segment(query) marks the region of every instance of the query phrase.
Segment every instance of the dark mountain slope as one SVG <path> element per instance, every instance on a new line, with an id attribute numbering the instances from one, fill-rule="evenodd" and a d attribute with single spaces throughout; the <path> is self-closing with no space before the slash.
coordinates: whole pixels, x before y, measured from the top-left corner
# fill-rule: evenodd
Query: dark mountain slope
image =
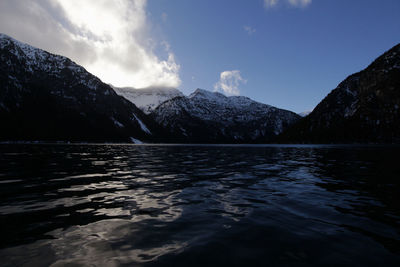
<path id="1" fill-rule="evenodd" d="M 335 89 L 314 109 L 312 113 L 303 119 L 297 124 L 286 131 L 280 136 L 279 141 L 284 143 L 289 142 L 294 143 L 400 143 L 400 43 L 378 58 L 369 66 L 364 70 L 350 76 L 345 80 Z"/>
<path id="2" fill-rule="evenodd" d="M 0 119 L 1 125 L 0 140 L 49 140 L 104 142 L 105 141 L 132 141 L 131 137 L 142 140 L 152 140 L 157 128 L 156 124 L 134 105 L 114 92 L 111 87 L 103 83 L 96 77 L 89 73 L 83 68 L 65 57 L 55 55 L 19 42 L 5 35 L 0 34 Z"/>

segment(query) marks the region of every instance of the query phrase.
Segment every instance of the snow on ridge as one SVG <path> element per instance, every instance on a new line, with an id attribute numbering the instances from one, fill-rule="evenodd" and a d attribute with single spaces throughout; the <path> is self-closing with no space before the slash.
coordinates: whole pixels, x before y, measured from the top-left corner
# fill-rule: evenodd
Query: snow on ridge
<path id="1" fill-rule="evenodd" d="M 43 64 L 45 60 L 49 58 L 54 60 L 55 58 L 60 63 L 62 63 L 67 60 L 67 58 L 63 56 L 52 54 L 43 50 L 17 40 L 7 35 L 0 33 L 0 47 L 3 48 L 11 43 L 12 43 L 16 46 L 21 49 L 24 54 L 25 55 L 21 55 L 18 50 L 11 51 L 9 52 L 13 52 L 18 58 L 25 56 L 30 60 L 34 62 L 29 62 L 32 64 L 36 63 L 38 64 L 42 63 Z"/>
<path id="2" fill-rule="evenodd" d="M 228 97 L 218 92 L 213 92 L 206 90 L 197 88 L 194 92 L 190 94 L 188 98 L 191 99 L 205 99 L 213 101 L 227 101 Z"/>
<path id="3" fill-rule="evenodd" d="M 238 114 L 240 111 L 254 113 L 254 110 L 262 110 L 266 112 L 273 110 L 272 106 L 258 102 L 244 96 L 226 96 L 218 92 L 214 92 L 202 89 L 197 89 L 187 97 L 177 89 L 173 88 L 151 87 L 142 89 L 128 88 L 130 87 L 120 88 L 114 87 L 112 86 L 116 93 L 130 101 L 147 114 L 153 113 L 157 107 L 164 105 L 164 111 L 167 106 L 172 104 L 173 99 L 177 97 L 182 97 L 185 101 L 178 100 L 185 108 L 195 113 L 202 114 L 207 117 L 210 115 L 210 109 L 217 109 L 221 114 L 228 115 L 232 110 L 236 110 Z M 176 108 L 171 107 L 175 113 L 177 112 Z M 238 115 L 243 118 L 245 116 L 240 115 Z"/>
<path id="4" fill-rule="evenodd" d="M 159 121 L 164 121 L 162 118 L 176 115 L 182 112 L 186 113 L 201 120 L 210 121 L 224 121 L 227 126 L 239 122 L 246 122 L 268 118 L 270 116 L 277 116 L 275 114 L 289 114 L 281 116 L 287 116 L 296 117 L 296 114 L 273 107 L 269 105 L 257 102 L 247 97 L 241 96 L 230 96 L 228 97 L 220 93 L 208 91 L 202 89 L 198 89 L 188 97 L 177 99 L 173 99 L 160 105 L 160 108 L 155 111 Z"/>
<path id="5" fill-rule="evenodd" d="M 220 93 L 198 89 L 187 97 L 175 98 L 163 103 L 155 110 L 153 114 L 157 122 L 163 126 L 172 128 L 186 136 L 190 133 L 191 128 L 190 124 L 186 125 L 186 120 L 192 118 L 203 122 L 217 129 L 215 133 L 224 135 L 228 138 L 232 138 L 236 140 L 243 140 L 249 137 L 255 140 L 269 132 L 276 135 L 282 132 L 286 124 L 293 122 L 299 118 L 295 113 L 273 107 L 269 105 L 257 102 L 245 96 L 226 96 Z M 240 131 L 232 131 L 232 129 L 239 129 L 242 127 Z M 253 127 L 259 124 L 259 128 Z"/>
<path id="6" fill-rule="evenodd" d="M 218 103 L 224 105 L 236 107 L 234 106 L 260 105 L 271 107 L 270 105 L 255 101 L 248 97 L 244 96 L 226 96 L 223 94 L 218 92 L 214 92 L 202 89 L 196 89 L 193 93 L 189 95 L 188 99 L 194 99 L 210 101 Z"/>
<path id="7" fill-rule="evenodd" d="M 174 88 L 152 87 L 140 89 L 131 88 L 127 87 L 126 88 L 122 88 L 112 87 L 118 95 L 122 96 L 134 104 L 144 112 L 144 113 L 149 114 L 162 103 L 176 97 L 181 96 L 185 96 L 180 91 Z"/>
<path id="8" fill-rule="evenodd" d="M 298 113 L 299 116 L 304 117 L 308 116 L 312 111 L 310 110 L 306 111 L 305 111 Z"/>
<path id="9" fill-rule="evenodd" d="M 70 70 L 77 82 L 86 86 L 91 89 L 96 90 L 99 83 L 101 82 L 99 78 L 92 74 L 86 71 L 86 69 L 64 56 L 53 54 L 25 43 L 19 41 L 5 34 L 0 33 L 0 48 L 3 49 L 7 46 L 10 46 L 8 51 L 16 56 L 20 61 L 21 67 L 24 67 L 26 71 L 30 72 L 39 71 L 45 72 L 48 74 L 58 77 L 62 76 L 62 71 L 66 69 Z"/>

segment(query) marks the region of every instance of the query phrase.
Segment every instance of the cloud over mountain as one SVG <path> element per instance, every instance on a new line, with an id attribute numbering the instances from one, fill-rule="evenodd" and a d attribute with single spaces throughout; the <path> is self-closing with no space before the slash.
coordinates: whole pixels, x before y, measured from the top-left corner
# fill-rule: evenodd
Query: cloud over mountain
<path id="1" fill-rule="evenodd" d="M 239 70 L 233 70 L 231 71 L 225 71 L 221 72 L 220 76 L 220 80 L 214 85 L 214 91 L 218 91 L 226 94 L 227 95 L 238 95 L 240 94 L 240 90 L 239 88 L 240 84 L 245 84 L 248 82 L 241 75 Z"/>
<path id="2" fill-rule="evenodd" d="M 18 0 L 1 0 L 0 5 L 0 31 L 28 43 L 55 53 L 65 55 L 82 65 L 105 82 L 120 86 L 146 87 L 153 85 L 175 87 L 179 86 L 181 82 L 179 75 L 180 65 L 176 62 L 174 54 L 166 43 L 161 40 L 155 40 L 151 34 L 151 30 L 146 11 L 147 0 L 121 0 L 117 1 L 103 0 L 34 0 L 30 1 Z M 161 59 L 156 53 L 156 49 L 162 49 L 166 56 Z"/>

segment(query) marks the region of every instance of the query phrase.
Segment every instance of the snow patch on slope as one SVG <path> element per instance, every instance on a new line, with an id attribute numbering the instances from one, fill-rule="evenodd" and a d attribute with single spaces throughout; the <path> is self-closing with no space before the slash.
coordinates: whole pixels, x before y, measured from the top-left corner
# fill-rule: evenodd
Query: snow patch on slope
<path id="1" fill-rule="evenodd" d="M 136 139 L 132 137 L 130 137 L 131 140 L 133 144 L 143 144 L 143 142 L 138 139 Z"/>
<path id="2" fill-rule="evenodd" d="M 147 127 L 136 115 L 137 114 L 133 114 L 134 118 L 139 124 L 139 125 L 143 131 L 151 135 L 152 134 L 151 132 Z"/>
<path id="3" fill-rule="evenodd" d="M 117 127 L 122 128 L 125 126 L 113 117 L 111 117 L 111 118 L 113 122 Z"/>

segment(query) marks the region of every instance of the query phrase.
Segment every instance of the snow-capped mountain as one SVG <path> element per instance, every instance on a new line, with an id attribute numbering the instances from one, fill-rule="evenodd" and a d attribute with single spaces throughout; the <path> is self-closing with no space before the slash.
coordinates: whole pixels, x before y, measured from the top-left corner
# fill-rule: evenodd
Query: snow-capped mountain
<path id="1" fill-rule="evenodd" d="M 245 97 L 227 97 L 221 94 L 198 90 L 186 98 L 179 90 L 168 88 L 151 88 L 136 90 L 129 88 L 117 88 L 118 94 L 108 85 L 66 57 L 55 55 L 20 42 L 1 33 L 0 38 L 0 117 L 3 129 L 0 134 L 0 140 L 58 140 L 81 141 L 130 141 L 138 143 L 142 141 L 169 142 L 179 141 L 188 142 L 252 142 L 269 140 L 298 119 L 296 114 L 253 101 Z M 134 102 L 144 110 L 137 108 Z M 143 111 L 151 114 L 148 117 Z"/>
<path id="2" fill-rule="evenodd" d="M 305 111 L 298 113 L 299 116 L 304 117 L 308 116 L 312 111 Z"/>
<path id="3" fill-rule="evenodd" d="M 400 43 L 382 55 L 364 70 L 350 76 L 342 82 L 319 103 L 313 112 L 292 128 L 282 135 L 281 142 L 344 143 L 350 143 L 355 142 L 366 143 L 370 142 L 377 143 L 400 143 Z"/>
<path id="4" fill-rule="evenodd" d="M 309 115 L 302 119 L 298 114 L 254 101 L 246 97 L 240 96 L 227 97 L 219 93 L 199 89 L 187 97 L 176 89 L 152 88 L 137 90 L 127 89 L 117 89 L 119 95 L 109 86 L 66 57 L 52 54 L 17 41 L 6 35 L 0 33 L 0 119 L 2 126 L 0 133 L 0 140 L 21 140 L 106 141 L 139 142 L 146 141 L 154 142 L 233 143 L 268 142 L 276 140 L 277 135 L 281 142 L 319 143 L 382 142 L 400 143 L 400 44 L 394 47 L 376 60 L 366 69 L 347 78 L 322 101 Z M 140 105 L 140 110 L 134 103 Z"/>
<path id="5" fill-rule="evenodd" d="M 183 94 L 178 90 L 174 88 L 164 87 L 150 87 L 146 88 L 138 89 L 127 87 L 123 88 L 113 87 L 117 94 L 122 96 L 134 104 L 147 114 L 149 114 L 158 106 L 162 103 L 166 101 L 179 96 L 183 96 Z"/>
<path id="6" fill-rule="evenodd" d="M 0 133 L 0 140 L 59 140 L 82 141 L 115 141 L 148 140 L 152 138 L 154 123 L 133 104 L 116 94 L 112 88 L 66 57 L 55 55 L 20 42 L 4 34 L 0 34 L 0 119 L 2 126 Z"/>
<path id="7" fill-rule="evenodd" d="M 299 116 L 292 112 L 280 109 L 254 101 L 246 97 L 240 96 L 234 96 L 228 97 L 219 93 L 198 89 L 188 97 L 183 96 L 174 98 L 163 103 L 154 110 L 151 115 L 160 125 L 166 129 L 179 141 L 192 140 L 196 142 L 256 142 L 269 141 L 282 132 L 285 128 L 299 120 Z"/>

